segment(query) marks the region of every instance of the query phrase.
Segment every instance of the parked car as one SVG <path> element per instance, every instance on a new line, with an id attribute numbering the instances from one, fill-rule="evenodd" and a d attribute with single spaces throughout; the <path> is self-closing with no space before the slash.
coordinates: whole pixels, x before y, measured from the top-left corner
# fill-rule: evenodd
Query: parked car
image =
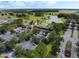
<path id="1" fill-rule="evenodd" d="M 11 58 L 8 56 L 4 56 L 4 58 Z"/>
<path id="2" fill-rule="evenodd" d="M 67 41 L 66 47 L 65 50 L 65 56 L 67 57 L 71 57 L 71 53 L 72 43 L 71 41 Z"/>

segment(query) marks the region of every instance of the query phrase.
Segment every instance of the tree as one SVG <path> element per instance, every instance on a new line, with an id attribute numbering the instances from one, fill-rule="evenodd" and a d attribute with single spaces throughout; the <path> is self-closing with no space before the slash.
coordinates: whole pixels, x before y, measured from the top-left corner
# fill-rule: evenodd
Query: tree
<path id="1" fill-rule="evenodd" d="M 57 38 L 57 34 L 55 30 L 52 30 L 54 31 L 50 31 L 52 32 L 50 33 L 48 38 L 50 41 L 51 42 L 52 42 Z"/>
<path id="2" fill-rule="evenodd" d="M 19 41 L 15 38 L 14 38 L 9 41 L 5 42 L 6 50 L 13 50 L 11 49 L 15 48 L 15 46 L 18 42 Z"/>
<path id="3" fill-rule="evenodd" d="M 79 17 L 79 15 L 75 14 L 70 14 L 60 13 L 59 12 L 58 17 L 63 17 L 67 19 L 78 19 Z"/>
<path id="4" fill-rule="evenodd" d="M 53 29 L 57 31 L 55 32 L 58 33 L 64 29 L 65 29 L 65 24 L 61 23 L 54 23 L 53 25 Z"/>
<path id="5" fill-rule="evenodd" d="M 7 30 L 7 26 L 5 25 L 4 25 L 0 27 L 0 34 L 4 34 Z"/>
<path id="6" fill-rule="evenodd" d="M 60 41 L 59 40 L 55 40 L 52 44 L 52 49 L 51 54 L 55 56 L 57 56 L 57 53 L 60 52 L 60 47 L 59 49 L 60 43 Z"/>
<path id="7" fill-rule="evenodd" d="M 4 43 L 1 43 L 0 41 L 0 54 L 4 52 L 6 47 L 5 47 Z"/>
<path id="8" fill-rule="evenodd" d="M 32 30 L 32 31 L 34 35 L 37 31 L 34 27 Z"/>
<path id="9" fill-rule="evenodd" d="M 28 58 L 36 58 L 40 57 L 39 53 L 37 51 L 33 50 L 29 51 L 28 51 L 26 55 Z"/>
<path id="10" fill-rule="evenodd" d="M 23 58 L 28 57 L 26 56 L 27 52 L 27 51 L 19 47 L 16 47 L 16 51 L 15 51 L 17 59 L 18 58 Z"/>
<path id="11" fill-rule="evenodd" d="M 18 27 L 19 26 L 23 25 L 23 19 L 17 19 L 15 20 L 14 21 L 14 25 L 15 23 Z"/>
<path id="12" fill-rule="evenodd" d="M 23 32 L 19 34 L 19 38 L 18 42 L 26 41 L 30 40 L 29 39 L 32 35 L 32 33 L 30 32 Z"/>
<path id="13" fill-rule="evenodd" d="M 4 16 L 3 12 L 1 15 L 2 16 Z"/>
<path id="14" fill-rule="evenodd" d="M 5 40 L 1 38 L 0 37 L 0 42 L 4 42 Z"/>
<path id="15" fill-rule="evenodd" d="M 25 32 L 23 32 L 19 34 L 19 38 L 18 42 L 22 42 L 23 41 L 26 39 L 26 34 L 28 33 Z"/>
<path id="16" fill-rule="evenodd" d="M 55 56 L 57 56 L 57 52 L 60 52 L 60 48 L 59 47 L 54 45 L 53 47 L 52 45 L 52 50 L 51 54 Z"/>
<path id="17" fill-rule="evenodd" d="M 10 12 L 9 15 L 14 16 L 14 13 Z"/>
<path id="18" fill-rule="evenodd" d="M 40 57 L 46 57 L 48 55 L 46 55 L 48 51 L 47 52 L 47 47 L 44 43 L 40 43 L 36 48 L 36 50 L 40 55 Z"/>
<path id="19" fill-rule="evenodd" d="M 27 50 L 23 49 L 20 47 L 16 47 L 16 51 L 15 51 L 17 59 L 18 58 L 33 58 L 40 57 L 39 53 L 37 51 L 33 50 Z"/>
<path id="20" fill-rule="evenodd" d="M 46 44 L 47 46 L 50 42 L 49 39 L 45 38 L 42 38 L 42 42 Z"/>
<path id="21" fill-rule="evenodd" d="M 16 16 L 19 17 L 25 17 L 27 15 L 23 13 L 17 13 Z"/>
<path id="22" fill-rule="evenodd" d="M 35 16 L 43 16 L 44 14 L 44 12 L 39 11 L 35 11 Z"/>

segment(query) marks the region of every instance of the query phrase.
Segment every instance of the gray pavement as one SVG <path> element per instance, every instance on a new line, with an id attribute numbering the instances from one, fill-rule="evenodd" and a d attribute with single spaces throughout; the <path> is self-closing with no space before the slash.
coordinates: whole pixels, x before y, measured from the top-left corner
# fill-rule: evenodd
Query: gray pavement
<path id="1" fill-rule="evenodd" d="M 6 41 L 10 41 L 12 38 L 16 37 L 16 34 L 14 32 L 13 34 L 9 31 L 8 30 L 5 34 L 1 34 L 0 37 L 1 38 Z"/>
<path id="2" fill-rule="evenodd" d="M 58 56 L 58 57 L 65 58 L 64 52 L 65 50 L 65 46 L 68 40 L 70 40 L 71 36 L 71 34 L 72 30 L 70 29 L 68 29 L 72 26 L 69 26 L 66 32 L 65 31 L 65 35 L 63 35 L 64 41 L 63 43 L 62 41 L 60 48 L 61 50 Z"/>
<path id="3" fill-rule="evenodd" d="M 11 52 L 5 53 L 4 52 L 4 56 L 6 56 L 10 58 L 14 58 L 17 57 L 13 54 L 16 52 L 12 51 Z"/>
<path id="4" fill-rule="evenodd" d="M 61 50 L 58 56 L 58 57 L 65 58 L 66 58 L 64 54 L 65 46 L 68 40 L 71 40 L 72 42 L 71 54 L 71 58 L 77 58 L 77 53 L 76 48 L 77 48 L 75 43 L 78 41 L 78 32 L 77 27 L 74 27 L 73 37 L 71 39 L 71 34 L 72 30 L 68 28 L 71 28 L 71 22 L 70 25 L 68 27 L 67 32 L 66 30 L 64 37 L 63 35 L 64 39 L 64 42 L 62 42 L 60 48 Z"/>
<path id="5" fill-rule="evenodd" d="M 75 30 L 78 28 L 76 27 L 75 26 L 74 31 L 72 41 L 72 49 L 71 54 L 72 52 L 71 57 L 73 58 L 77 58 L 77 53 L 76 48 L 77 48 L 76 44 L 78 40 L 78 30 Z"/>
<path id="6" fill-rule="evenodd" d="M 37 47 L 37 45 L 31 41 L 33 40 L 31 39 L 28 41 L 27 41 L 20 43 L 15 46 L 17 46 L 21 47 L 25 49 L 31 50 Z"/>

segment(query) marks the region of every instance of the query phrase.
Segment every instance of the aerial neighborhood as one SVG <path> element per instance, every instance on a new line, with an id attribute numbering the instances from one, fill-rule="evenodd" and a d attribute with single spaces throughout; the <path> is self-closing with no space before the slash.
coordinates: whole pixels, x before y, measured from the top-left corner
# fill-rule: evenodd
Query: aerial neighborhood
<path id="1" fill-rule="evenodd" d="M 33 9 L 29 10 L 25 9 L 6 9 L 8 10 L 3 9 L 5 10 L 0 10 L 0 57 L 3 58 L 64 58 L 68 57 L 66 58 L 72 57 L 70 58 L 75 58 L 79 57 L 79 38 L 78 40 L 79 36 L 79 19 L 78 21 L 79 16 L 79 12 L 78 12 L 79 10 L 71 10 L 73 9 L 68 10 L 62 9 L 63 10 L 55 9 L 57 10 L 53 9 L 44 9 L 46 10 L 40 9 Z M 70 12 L 73 11 L 75 12 Z"/>

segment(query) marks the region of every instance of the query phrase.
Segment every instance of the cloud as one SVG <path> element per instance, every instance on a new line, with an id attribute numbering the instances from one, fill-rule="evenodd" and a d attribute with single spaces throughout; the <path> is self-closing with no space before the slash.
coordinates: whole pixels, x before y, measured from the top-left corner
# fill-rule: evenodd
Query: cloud
<path id="1" fill-rule="evenodd" d="M 51 0 L 47 1 L 3 1 L 1 2 L 0 0 L 0 8 L 5 9 L 12 9 L 21 8 L 19 9 L 28 8 L 79 8 L 79 2 L 74 2 L 76 1 L 72 2 L 74 1 L 58 1 L 60 2 L 56 1 L 52 1 Z"/>
<path id="2" fill-rule="evenodd" d="M 46 8 L 51 6 L 52 5 L 56 4 L 58 2 L 52 1 L 3 1 L 1 2 L 0 0 L 0 8 L 8 8 L 6 9 L 13 8 Z"/>
<path id="3" fill-rule="evenodd" d="M 25 2 L 23 1 L 10 1 L 9 3 L 14 6 L 25 6 Z"/>
<path id="4" fill-rule="evenodd" d="M 50 1 L 38 1 L 40 2 L 36 1 L 34 2 L 28 2 L 28 5 L 26 2 L 26 6 L 27 5 L 31 8 L 47 8 L 51 7 L 51 6 L 56 4 L 58 2 Z"/>

